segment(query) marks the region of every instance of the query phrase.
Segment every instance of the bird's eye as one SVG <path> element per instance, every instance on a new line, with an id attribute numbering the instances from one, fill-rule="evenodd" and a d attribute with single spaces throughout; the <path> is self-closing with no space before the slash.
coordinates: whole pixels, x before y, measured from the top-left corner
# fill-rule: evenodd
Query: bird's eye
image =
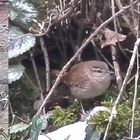
<path id="1" fill-rule="evenodd" d="M 100 73 L 103 71 L 100 69 L 98 69 L 97 72 Z"/>
<path id="2" fill-rule="evenodd" d="M 104 71 L 100 68 L 95 68 L 95 67 L 91 70 L 94 72 L 98 73 L 102 73 Z"/>
<path id="3" fill-rule="evenodd" d="M 99 68 L 97 69 L 96 70 L 97 73 L 102 73 L 104 71 L 100 68 Z"/>

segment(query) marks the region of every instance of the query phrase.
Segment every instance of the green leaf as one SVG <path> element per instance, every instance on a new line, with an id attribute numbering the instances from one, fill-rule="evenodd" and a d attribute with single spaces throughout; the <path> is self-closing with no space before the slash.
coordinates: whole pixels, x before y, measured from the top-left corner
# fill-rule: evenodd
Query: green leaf
<path id="1" fill-rule="evenodd" d="M 41 130 L 45 129 L 48 123 L 45 117 L 41 116 L 35 115 L 32 120 L 32 124 L 30 130 L 30 140 L 38 140 L 38 135 L 39 135 Z"/>
<path id="2" fill-rule="evenodd" d="M 29 34 L 24 34 L 20 29 L 20 28 L 12 26 L 12 27 L 9 28 L 9 32 L 11 37 L 10 42 L 9 48 L 8 55 L 9 58 L 13 58 L 18 56 L 24 53 L 25 52 L 29 51 L 33 46 L 34 48 L 35 42 L 35 38 L 33 34 L 27 33 Z"/>
<path id="3" fill-rule="evenodd" d="M 94 128 L 89 125 L 86 129 L 86 136 L 85 140 L 99 140 L 101 136 L 101 132 L 94 129 L 92 129 Z"/>
<path id="4" fill-rule="evenodd" d="M 13 10 L 15 9 L 11 9 L 10 11 L 9 9 L 9 16 L 11 20 L 15 20 L 18 15 L 19 14 L 15 11 Z"/>
<path id="5" fill-rule="evenodd" d="M 9 71 L 8 78 L 8 82 L 9 84 L 15 81 L 20 79 L 22 77 L 24 70 L 24 68 L 21 63 L 17 63 L 19 64 L 11 65 L 9 67 Z"/>
<path id="6" fill-rule="evenodd" d="M 10 134 L 15 133 L 21 132 L 28 129 L 30 125 L 31 124 L 26 124 L 22 122 L 17 124 L 16 124 L 10 127 Z"/>
<path id="7" fill-rule="evenodd" d="M 32 21 L 32 19 L 37 17 L 38 13 L 36 9 L 32 3 L 30 2 L 29 4 L 27 1 L 23 0 L 9 0 L 9 8 L 10 14 L 9 18 L 12 20 L 17 20 L 15 21 L 19 20 L 17 21 L 25 23 L 27 24 L 27 23 Z"/>

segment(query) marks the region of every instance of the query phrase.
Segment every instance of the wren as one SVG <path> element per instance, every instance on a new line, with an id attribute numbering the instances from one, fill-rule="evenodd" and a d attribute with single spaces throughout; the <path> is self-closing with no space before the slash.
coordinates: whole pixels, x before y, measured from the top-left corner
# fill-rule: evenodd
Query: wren
<path id="1" fill-rule="evenodd" d="M 101 95 L 107 90 L 109 86 L 111 81 L 111 77 L 110 72 L 108 66 L 105 62 L 101 61 L 91 60 L 92 61 L 87 61 L 76 64 L 62 77 L 62 82 L 66 84 L 70 89 L 70 94 L 76 98 L 81 99 L 87 99 L 94 98 Z"/>

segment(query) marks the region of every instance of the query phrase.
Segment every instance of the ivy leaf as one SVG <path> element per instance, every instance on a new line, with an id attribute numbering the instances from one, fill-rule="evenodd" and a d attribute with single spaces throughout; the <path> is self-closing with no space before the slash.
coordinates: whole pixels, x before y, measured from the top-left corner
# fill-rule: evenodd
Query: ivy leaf
<path id="1" fill-rule="evenodd" d="M 88 125 L 86 129 L 86 136 L 85 140 L 100 140 L 101 134 L 101 132 L 94 129 L 89 125 Z"/>
<path id="2" fill-rule="evenodd" d="M 16 124 L 10 127 L 10 134 L 21 132 L 27 130 L 29 128 L 30 124 L 26 124 L 22 122 L 17 124 Z"/>
<path id="3" fill-rule="evenodd" d="M 30 130 L 30 140 L 38 140 L 38 135 L 39 135 L 41 130 L 45 129 L 48 123 L 45 117 L 43 116 L 41 116 L 35 115 L 32 120 L 32 124 Z"/>
<path id="4" fill-rule="evenodd" d="M 12 26 L 11 28 L 10 26 L 10 30 L 9 32 L 11 37 L 10 42 L 8 54 L 9 58 L 13 58 L 18 56 L 29 50 L 35 45 L 35 36 L 34 38 L 33 34 L 24 34 L 20 29 L 20 28 Z"/>
<path id="5" fill-rule="evenodd" d="M 18 15 L 19 14 L 15 11 L 13 11 L 15 10 L 11 8 L 11 10 L 9 10 L 9 15 L 11 16 L 9 16 L 11 20 L 15 20 Z"/>
<path id="6" fill-rule="evenodd" d="M 23 74 L 24 70 L 24 67 L 19 63 L 20 64 L 10 65 L 9 66 L 9 70 L 8 79 L 8 83 L 11 83 L 15 81 L 20 79 Z"/>
<path id="7" fill-rule="evenodd" d="M 22 22 L 26 24 L 32 21 L 32 19 L 37 17 L 38 13 L 33 4 L 31 3 L 26 2 L 28 1 L 22 0 L 9 0 L 9 6 L 10 16 L 9 16 L 11 20 L 19 20 L 19 22 Z"/>

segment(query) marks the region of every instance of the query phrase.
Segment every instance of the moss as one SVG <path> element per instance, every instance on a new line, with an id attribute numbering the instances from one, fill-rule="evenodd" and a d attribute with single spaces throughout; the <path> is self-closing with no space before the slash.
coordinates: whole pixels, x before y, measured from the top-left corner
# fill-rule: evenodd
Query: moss
<path id="1" fill-rule="evenodd" d="M 53 126 L 56 127 L 61 127 L 72 123 L 76 122 L 77 118 L 76 107 L 75 109 L 74 105 L 73 105 L 69 106 L 69 107 L 65 109 L 60 107 L 61 106 L 56 106 L 52 112 L 52 114 L 53 114 L 51 118 Z"/>
<path id="2" fill-rule="evenodd" d="M 110 131 L 108 138 L 113 139 L 117 139 L 123 137 L 125 134 L 125 136 L 129 135 L 129 128 L 131 124 L 131 119 L 132 113 L 131 104 L 129 100 L 127 100 L 119 105 L 117 109 L 117 113 L 115 118 L 113 120 Z M 96 115 L 97 116 L 92 117 L 90 121 L 89 122 L 90 125 L 103 133 L 104 133 L 107 125 L 110 114 L 111 113 L 105 112 L 101 112 Z M 140 116 L 137 114 L 140 114 L 140 110 L 137 109 L 135 112 L 135 122 L 134 129 L 140 128 L 140 124 L 138 123 L 140 120 Z M 104 100 L 103 105 L 111 109 L 113 105 L 113 101 L 105 101 Z"/>

